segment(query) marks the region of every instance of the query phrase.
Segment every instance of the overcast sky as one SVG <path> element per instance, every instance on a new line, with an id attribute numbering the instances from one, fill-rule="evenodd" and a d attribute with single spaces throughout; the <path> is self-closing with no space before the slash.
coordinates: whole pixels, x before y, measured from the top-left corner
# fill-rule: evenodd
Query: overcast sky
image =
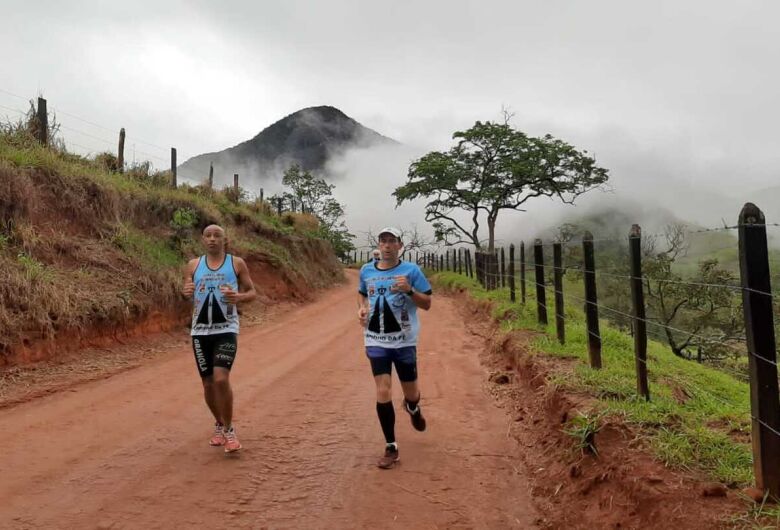
<path id="1" fill-rule="evenodd" d="M 206 2 L 78 2 L 1 0 L 3 27 L 0 37 L 0 90 L 28 98 L 43 92 L 60 118 L 66 140 L 95 151 L 112 147 L 119 127 L 127 128 L 129 149 L 160 157 L 154 162 L 165 167 L 168 146 L 177 146 L 180 161 L 198 153 L 223 149 L 250 138 L 271 123 L 303 107 L 325 104 L 336 106 L 361 123 L 408 145 L 414 153 L 449 146 L 452 131 L 470 126 L 475 120 L 498 119 L 502 105 L 514 111 L 514 126 L 532 134 L 551 133 L 595 154 L 601 164 L 611 169 L 616 188 L 655 192 L 673 182 L 726 195 L 779 184 L 780 65 L 780 3 L 769 1 L 481 1 L 368 2 L 350 1 Z M 14 116 L 10 108 L 24 109 L 24 101 L 0 91 L 0 115 Z M 102 130 L 69 115 L 100 125 Z M 406 177 L 399 167 L 398 183 Z"/>

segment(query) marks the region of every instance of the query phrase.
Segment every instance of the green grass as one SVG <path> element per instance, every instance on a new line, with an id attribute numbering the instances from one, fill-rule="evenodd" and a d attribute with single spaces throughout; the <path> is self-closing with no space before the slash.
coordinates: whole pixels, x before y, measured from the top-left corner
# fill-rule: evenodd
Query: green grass
<path id="1" fill-rule="evenodd" d="M 45 265 L 37 260 L 33 257 L 23 253 L 19 253 L 17 257 L 17 261 L 22 268 L 25 277 L 27 281 L 41 281 L 48 282 L 52 280 L 52 275 Z"/>
<path id="2" fill-rule="evenodd" d="M 575 440 L 575 447 L 584 453 L 586 452 L 594 454 L 599 454 L 595 445 L 595 436 L 603 426 L 602 421 L 603 413 L 598 413 L 594 414 L 588 413 L 581 413 L 569 421 L 564 431 Z"/>
<path id="3" fill-rule="evenodd" d="M 647 364 L 651 399 L 649 403 L 637 395 L 632 336 L 612 327 L 606 320 L 600 320 L 600 334 L 602 338 L 602 370 L 589 368 L 587 350 L 587 334 L 580 302 L 568 299 L 565 311 L 566 323 L 566 343 L 562 345 L 556 339 L 551 291 L 547 296 L 550 325 L 542 327 L 537 322 L 534 292 L 529 288 L 527 304 L 510 303 L 508 288 L 487 292 L 475 281 L 453 273 L 445 272 L 435 276 L 436 284 L 446 288 L 465 288 L 477 299 L 494 302 L 493 316 L 500 319 L 503 330 L 529 329 L 542 332 L 531 342 L 532 354 L 576 359 L 573 369 L 561 369 L 550 374 L 550 382 L 568 390 L 593 396 L 601 413 L 618 417 L 638 427 L 657 457 L 671 467 L 703 471 L 714 479 L 733 486 L 743 486 L 753 483 L 752 455 L 746 434 L 750 432 L 749 388 L 747 384 L 715 369 L 676 357 L 664 344 L 649 339 Z M 583 298 L 581 291 L 571 293 Z"/>
<path id="4" fill-rule="evenodd" d="M 170 246 L 167 239 L 160 239 L 154 238 L 139 230 L 127 225 L 120 225 L 112 239 L 113 243 L 128 255 L 133 256 L 142 263 L 156 270 L 160 270 L 181 267 L 183 259 L 181 255 Z"/>
<path id="5" fill-rule="evenodd" d="M 232 244 L 243 251 L 255 252 L 260 253 L 266 256 L 271 264 L 275 266 L 297 270 L 299 269 L 288 248 L 266 239 L 252 239 L 242 238 L 234 241 Z"/>

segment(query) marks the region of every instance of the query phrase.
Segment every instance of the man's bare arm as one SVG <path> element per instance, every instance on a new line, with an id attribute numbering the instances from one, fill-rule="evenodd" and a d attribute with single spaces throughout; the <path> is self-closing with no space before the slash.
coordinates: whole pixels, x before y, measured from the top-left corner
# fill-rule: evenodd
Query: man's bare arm
<path id="1" fill-rule="evenodd" d="M 189 261 L 183 270 L 183 280 L 182 295 L 187 298 L 191 298 L 195 290 L 195 286 L 193 280 L 193 276 L 196 266 L 197 268 L 198 258 Z"/>

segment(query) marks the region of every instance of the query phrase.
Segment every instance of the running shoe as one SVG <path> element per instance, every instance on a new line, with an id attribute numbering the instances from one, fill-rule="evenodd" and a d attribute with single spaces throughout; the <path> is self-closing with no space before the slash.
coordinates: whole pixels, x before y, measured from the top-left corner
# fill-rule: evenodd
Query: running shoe
<path id="1" fill-rule="evenodd" d="M 242 447 L 236 436 L 235 431 L 233 427 L 229 428 L 231 429 L 225 430 L 225 440 L 224 449 L 225 453 L 231 453 L 240 450 Z"/>
<path id="2" fill-rule="evenodd" d="M 408 402 L 404 398 L 403 405 L 404 410 L 410 415 L 412 425 L 416 430 L 421 432 L 426 430 L 426 421 L 421 412 L 419 401 L 417 405 L 413 410 L 410 406 Z"/>
<path id="3" fill-rule="evenodd" d="M 209 445 L 214 446 L 223 446 L 226 440 L 225 438 L 223 425 L 219 423 L 215 423 L 214 433 L 212 437 L 209 442 Z"/>
<path id="4" fill-rule="evenodd" d="M 396 445 L 388 444 L 385 449 L 385 453 L 377 462 L 377 467 L 384 469 L 389 469 L 393 467 L 399 460 L 399 452 Z"/>

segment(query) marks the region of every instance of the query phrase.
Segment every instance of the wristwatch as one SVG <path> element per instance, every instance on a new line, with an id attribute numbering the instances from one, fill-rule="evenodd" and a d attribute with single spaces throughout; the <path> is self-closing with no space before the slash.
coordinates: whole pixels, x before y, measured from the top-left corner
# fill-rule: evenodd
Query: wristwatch
<path id="1" fill-rule="evenodd" d="M 411 297 L 412 297 L 415 291 L 414 291 L 413 287 L 410 287 L 410 289 L 406 294 Z"/>

